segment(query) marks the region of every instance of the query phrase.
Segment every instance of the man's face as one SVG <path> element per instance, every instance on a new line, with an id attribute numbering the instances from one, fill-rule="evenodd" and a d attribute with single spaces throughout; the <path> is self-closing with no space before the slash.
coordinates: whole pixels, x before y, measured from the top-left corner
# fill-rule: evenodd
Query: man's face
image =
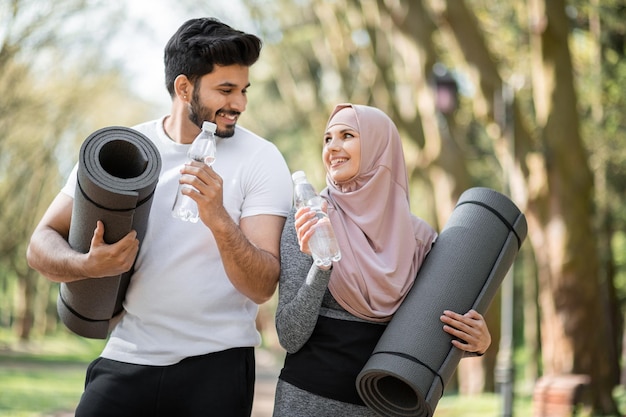
<path id="1" fill-rule="evenodd" d="M 216 135 L 224 138 L 233 136 L 236 123 L 240 114 L 245 110 L 247 103 L 247 89 L 249 85 L 249 67 L 240 65 L 222 66 L 216 65 L 211 73 L 205 75 L 195 82 L 192 98 L 188 108 L 190 120 L 200 128 L 204 120 L 217 124 Z"/>

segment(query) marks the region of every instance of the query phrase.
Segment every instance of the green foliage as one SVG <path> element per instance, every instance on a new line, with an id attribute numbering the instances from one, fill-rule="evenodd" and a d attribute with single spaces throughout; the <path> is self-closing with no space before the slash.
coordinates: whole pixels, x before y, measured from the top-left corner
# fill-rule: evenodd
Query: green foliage
<path id="1" fill-rule="evenodd" d="M 619 231 L 614 236 L 612 243 L 612 251 L 615 255 L 615 259 L 614 259 L 616 271 L 614 279 L 615 285 L 618 293 L 618 297 L 622 304 L 622 305 L 626 305 L 626 231 Z"/>
<path id="2" fill-rule="evenodd" d="M 29 337 L 30 327 L 19 325 L 34 311 L 19 311 L 21 305 L 46 313 L 50 286 L 27 267 L 25 256 L 27 243 L 31 233 L 46 208 L 60 188 L 77 158 L 79 145 L 91 132 L 108 125 L 131 125 L 143 120 L 149 108 L 146 103 L 128 94 L 128 82 L 115 66 L 103 61 L 99 47 L 115 28 L 119 10 L 108 2 L 73 0 L 34 2 L 18 1 L 0 3 L 0 133 L 0 235 L 4 236 L 0 243 L 0 291 L 7 290 L 0 297 L 10 302 L 0 304 L 0 325 L 10 324 L 21 330 L 23 337 Z M 84 21 L 107 23 L 99 31 L 84 31 Z M 40 319 L 34 328 L 44 330 Z M 46 314 L 37 315 L 42 319 Z"/>

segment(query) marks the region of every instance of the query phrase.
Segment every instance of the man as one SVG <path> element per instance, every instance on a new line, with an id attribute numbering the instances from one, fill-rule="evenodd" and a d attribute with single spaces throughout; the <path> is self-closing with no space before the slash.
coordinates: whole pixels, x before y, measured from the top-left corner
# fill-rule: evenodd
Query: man
<path id="1" fill-rule="evenodd" d="M 202 18 L 185 22 L 166 45 L 164 58 L 166 85 L 172 99 L 171 114 L 134 127 L 154 142 L 162 156 L 162 169 L 154 196 L 146 233 L 140 252 L 135 230 L 111 245 L 103 241 L 104 226 L 101 221 L 96 224 L 89 252 L 85 254 L 72 250 L 67 243 L 76 179 L 76 168 L 37 226 L 30 241 L 27 257 L 31 266 L 53 281 L 68 282 L 81 279 L 114 276 L 129 270 L 136 261 L 121 317 L 113 329 L 101 355 L 87 369 L 85 389 L 75 416 L 250 416 L 254 385 L 254 347 L 261 342 L 254 323 L 258 305 L 268 300 L 275 291 L 279 274 L 279 242 L 283 224 L 291 206 L 291 180 L 286 163 L 274 145 L 237 125 L 238 116 L 246 109 L 250 67 L 259 58 L 261 39 L 232 28 L 214 19 Z M 186 152 L 204 120 L 217 124 L 217 158 L 212 167 L 187 161 Z M 195 190 L 185 191 L 198 205 L 201 223 L 184 222 L 170 216 L 179 183 L 190 184 Z"/>

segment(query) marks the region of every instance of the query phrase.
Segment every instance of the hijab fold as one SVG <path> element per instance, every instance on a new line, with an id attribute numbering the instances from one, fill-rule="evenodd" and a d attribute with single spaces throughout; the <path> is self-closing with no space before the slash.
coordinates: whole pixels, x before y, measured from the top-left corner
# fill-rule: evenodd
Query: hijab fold
<path id="1" fill-rule="evenodd" d="M 400 136 L 394 123 L 385 113 L 374 107 L 341 103 L 335 107 L 329 119 L 327 129 L 336 124 L 347 125 L 360 133 L 361 163 L 356 177 L 341 183 L 334 183 L 328 174 L 326 178 L 327 187 L 320 193 L 328 202 L 328 213 L 342 252 L 342 259 L 334 264 L 329 284 L 329 290 L 338 303 L 353 315 L 371 321 L 385 322 L 390 320 L 412 286 L 418 270 L 437 235 L 431 226 L 411 213 L 409 204 L 408 181 Z"/>

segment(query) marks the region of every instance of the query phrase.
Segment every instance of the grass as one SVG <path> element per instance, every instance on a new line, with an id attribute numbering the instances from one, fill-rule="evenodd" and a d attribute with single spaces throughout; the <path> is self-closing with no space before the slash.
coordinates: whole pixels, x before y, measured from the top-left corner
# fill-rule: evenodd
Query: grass
<path id="1" fill-rule="evenodd" d="M 25 417 L 36 416 L 41 414 L 73 409 L 79 400 L 84 373 L 84 369 L 75 367 L 66 368 L 58 367 L 35 370 L 31 370 L 20 367 L 13 369 L 1 369 L 0 374 L 0 389 L 2 393 L 0 401 L 0 415 L 6 417 Z"/>
<path id="2" fill-rule="evenodd" d="M 22 344 L 6 333 L 0 332 L 0 417 L 31 417 L 49 415 L 66 410 L 73 410 L 78 402 L 83 388 L 85 371 L 88 363 L 100 353 L 104 341 L 86 339 L 64 333 L 54 337 Z"/>
<path id="3" fill-rule="evenodd" d="M 439 402 L 435 414 L 436 417 L 498 417 L 502 415 L 502 404 L 500 395 L 487 393 L 482 395 L 472 396 L 444 395 Z M 532 407 L 530 397 L 523 397 L 521 398 L 515 398 L 513 416 L 532 416 Z"/>

